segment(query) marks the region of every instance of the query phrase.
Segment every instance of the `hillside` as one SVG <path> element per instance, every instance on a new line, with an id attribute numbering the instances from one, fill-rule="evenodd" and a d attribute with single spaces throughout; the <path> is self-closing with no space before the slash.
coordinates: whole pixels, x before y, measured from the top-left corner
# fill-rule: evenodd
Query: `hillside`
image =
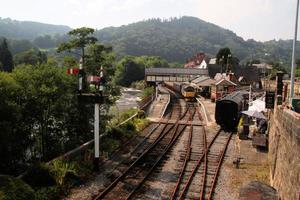
<path id="1" fill-rule="evenodd" d="M 290 66 L 292 44 L 292 40 L 281 40 L 277 41 L 273 40 L 266 42 L 258 42 L 254 40 L 245 40 L 231 31 L 194 17 L 171 18 L 167 20 L 155 19 L 151 19 L 117 27 L 109 27 L 96 31 L 95 35 L 101 43 L 107 44 L 112 46 L 119 57 L 126 55 L 132 55 L 136 56 L 145 55 L 150 55 L 159 56 L 171 62 L 185 63 L 186 59 L 198 52 L 204 52 L 211 56 L 215 56 L 219 49 L 223 47 L 229 47 L 234 55 L 243 63 L 253 59 L 268 62 L 270 61 L 280 63 L 286 67 Z M 23 49 L 28 49 L 29 45 L 45 49 L 54 48 L 62 42 L 67 41 L 69 37 L 65 34 L 72 29 L 67 26 L 52 25 L 35 22 L 25 22 L 8 19 L 0 19 L 0 35 L 8 38 L 12 42 L 9 42 L 13 53 L 19 52 Z M 297 55 L 300 55 L 300 45 L 297 45 Z M 21 47 L 24 44 L 26 48 Z"/>
<path id="2" fill-rule="evenodd" d="M 152 19 L 131 24 L 119 27 L 110 27 L 99 30 L 95 34 L 99 41 L 113 46 L 115 51 L 120 55 L 151 55 L 160 56 L 170 61 L 174 61 L 183 63 L 188 58 L 196 53 L 201 51 L 214 56 L 220 48 L 227 46 L 231 49 L 233 54 L 239 58 L 243 62 L 252 59 L 259 59 L 266 61 L 280 62 L 284 64 L 289 64 L 291 48 L 291 41 L 286 40 L 264 42 L 264 43 L 253 40 L 245 40 L 237 35 L 233 32 L 210 23 L 204 21 L 194 17 L 184 17 L 180 18 L 173 18 L 169 20 Z"/>
<path id="3" fill-rule="evenodd" d="M 26 21 L 22 21 L 12 20 L 8 18 L 2 19 L 4 18 L 0 18 L 0 36 L 5 37 L 11 39 L 21 39 L 32 40 L 39 36 L 44 35 L 64 34 L 71 30 L 71 28 L 67 26 L 61 25 L 54 25 L 36 22 Z"/>

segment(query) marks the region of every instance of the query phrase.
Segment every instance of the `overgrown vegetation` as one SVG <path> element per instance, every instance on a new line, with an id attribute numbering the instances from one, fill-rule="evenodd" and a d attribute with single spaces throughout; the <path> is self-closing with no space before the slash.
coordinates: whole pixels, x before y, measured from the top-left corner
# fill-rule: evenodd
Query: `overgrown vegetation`
<path id="1" fill-rule="evenodd" d="M 150 95 L 154 94 L 155 90 L 155 88 L 153 87 L 147 87 L 142 91 L 141 98 L 143 99 L 150 96 Z"/>
<path id="2" fill-rule="evenodd" d="M 30 186 L 20 179 L 5 175 L 0 175 L 0 199 L 3 200 L 17 200 L 34 199 L 34 191 Z"/>

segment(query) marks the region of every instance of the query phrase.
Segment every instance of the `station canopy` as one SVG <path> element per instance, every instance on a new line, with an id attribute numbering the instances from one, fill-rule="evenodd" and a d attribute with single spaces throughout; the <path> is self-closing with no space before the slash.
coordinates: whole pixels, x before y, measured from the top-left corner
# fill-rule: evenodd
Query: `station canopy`
<path id="1" fill-rule="evenodd" d="M 207 69 L 189 68 L 146 68 L 145 71 L 145 75 L 156 75 L 167 76 L 174 75 L 172 76 L 185 75 L 196 75 L 194 76 L 201 75 L 208 75 L 208 71 Z"/>

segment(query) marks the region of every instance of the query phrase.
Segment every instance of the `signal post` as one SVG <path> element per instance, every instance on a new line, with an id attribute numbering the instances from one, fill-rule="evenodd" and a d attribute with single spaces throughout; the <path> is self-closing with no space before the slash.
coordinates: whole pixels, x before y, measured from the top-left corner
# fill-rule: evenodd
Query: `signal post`
<path id="1" fill-rule="evenodd" d="M 87 80 L 90 84 L 95 85 L 96 91 L 93 93 L 84 93 L 83 90 L 83 81 L 85 77 L 85 73 L 83 67 L 82 59 L 80 59 L 80 63 L 79 68 L 69 69 L 67 70 L 67 74 L 78 74 L 78 101 L 82 103 L 89 104 L 94 104 L 94 158 L 93 160 L 94 170 L 97 171 L 99 170 L 99 160 L 100 152 L 99 154 L 100 146 L 99 148 L 100 137 L 99 133 L 100 115 L 100 105 L 104 103 L 104 96 L 103 94 L 104 84 L 103 69 L 101 65 L 100 76 L 101 77 L 95 76 L 89 76 Z"/>

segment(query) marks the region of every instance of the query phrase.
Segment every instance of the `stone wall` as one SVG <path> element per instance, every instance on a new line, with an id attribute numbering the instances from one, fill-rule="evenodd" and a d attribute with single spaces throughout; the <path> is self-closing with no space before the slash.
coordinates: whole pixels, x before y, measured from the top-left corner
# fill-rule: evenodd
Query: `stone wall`
<path id="1" fill-rule="evenodd" d="M 269 155 L 270 169 L 271 185 L 277 190 L 279 195 L 282 200 L 296 200 L 300 199 L 300 119 L 298 119 L 294 116 L 294 112 L 286 109 L 282 109 L 278 107 L 274 111 L 271 117 L 270 125 L 269 140 Z"/>

